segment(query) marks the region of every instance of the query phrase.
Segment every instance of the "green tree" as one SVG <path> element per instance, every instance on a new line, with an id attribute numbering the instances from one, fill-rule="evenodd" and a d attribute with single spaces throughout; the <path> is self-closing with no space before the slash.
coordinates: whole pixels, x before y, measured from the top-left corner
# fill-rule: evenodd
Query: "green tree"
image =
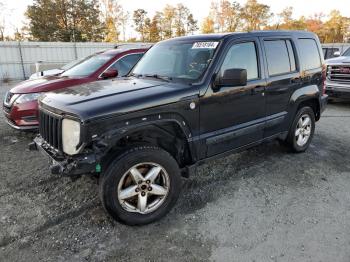
<path id="1" fill-rule="evenodd" d="M 118 37 L 119 33 L 118 32 L 114 21 L 112 17 L 108 16 L 106 20 L 106 32 L 105 41 L 108 42 L 116 42 L 118 41 Z"/>
<path id="2" fill-rule="evenodd" d="M 169 38 L 173 37 L 174 26 L 175 22 L 175 18 L 176 12 L 175 7 L 174 7 L 170 5 L 166 5 L 164 9 L 163 10 L 163 24 L 164 38 Z"/>
<path id="3" fill-rule="evenodd" d="M 269 20 L 272 16 L 273 15 L 270 11 L 270 7 L 267 5 L 261 4 L 256 1 L 258 0 L 248 0 L 246 4 L 243 6 L 241 14 L 241 18 L 243 19 L 244 23 L 244 30 L 249 31 L 256 30 L 260 30 L 265 26 L 268 24 Z"/>
<path id="4" fill-rule="evenodd" d="M 142 42 L 143 41 L 145 41 L 146 32 L 146 28 L 145 21 L 147 17 L 147 12 L 143 9 L 138 9 L 134 11 L 133 16 L 133 20 L 135 24 L 135 30 L 140 33 Z"/>
<path id="5" fill-rule="evenodd" d="M 197 20 L 195 20 L 192 13 L 190 13 L 187 18 L 186 27 L 186 33 L 189 34 L 193 35 L 195 31 L 199 30 L 198 29 Z"/>
<path id="6" fill-rule="evenodd" d="M 34 40 L 45 41 L 101 41 L 104 36 L 104 24 L 100 20 L 100 12 L 98 2 L 97 0 L 34 0 L 33 4 L 27 7 L 26 14 L 29 21 L 28 28 Z"/>
<path id="7" fill-rule="evenodd" d="M 204 18 L 201 29 L 202 33 L 206 34 L 209 33 L 214 33 L 214 23 L 213 19 L 209 16 L 205 18 Z"/>
<path id="8" fill-rule="evenodd" d="M 241 7 L 239 3 L 235 1 L 231 3 L 230 1 L 226 0 L 221 0 L 220 2 L 216 1 L 212 1 L 210 7 L 209 16 L 208 16 L 213 23 L 213 27 L 215 32 L 234 32 L 240 27 L 241 23 Z M 209 20 L 205 21 L 209 23 Z"/>
<path id="9" fill-rule="evenodd" d="M 240 27 L 241 23 L 241 13 L 242 9 L 239 3 L 234 1 L 235 2 L 230 3 L 230 2 L 226 0 L 222 0 L 220 4 L 220 13 L 222 24 L 222 31 L 227 32 L 233 32 L 237 30 Z"/>
<path id="10" fill-rule="evenodd" d="M 1 1 L 0 4 L 0 41 L 4 41 L 5 27 L 6 8 L 5 4 Z"/>
<path id="11" fill-rule="evenodd" d="M 161 24 L 162 18 L 162 14 L 161 12 L 157 12 L 153 17 L 151 22 L 150 25 L 149 31 L 150 37 L 150 42 L 156 42 L 161 40 L 162 38 L 162 29 Z"/>
<path id="12" fill-rule="evenodd" d="M 145 39 L 143 41 L 147 42 L 151 42 L 151 19 L 148 17 L 146 17 L 144 23 L 144 35 Z"/>
<path id="13" fill-rule="evenodd" d="M 174 23 L 175 29 L 175 35 L 178 36 L 182 36 L 186 34 L 186 30 L 185 25 L 187 23 L 187 19 L 190 13 L 189 9 L 182 4 L 180 3 L 176 5 L 175 12 L 175 25 Z"/>
<path id="14" fill-rule="evenodd" d="M 147 12 L 142 9 L 138 9 L 134 11 L 133 19 L 136 31 L 140 33 L 142 41 L 148 41 L 155 42 L 163 39 L 167 39 L 176 36 L 182 36 L 188 34 L 192 34 L 198 29 L 197 22 L 194 18 L 188 7 L 180 3 L 175 6 L 169 5 L 169 4 L 164 7 L 162 11 L 157 11 L 151 19 L 147 17 Z"/>
<path id="15" fill-rule="evenodd" d="M 350 26 L 350 19 L 346 17 L 343 17 L 338 10 L 332 10 L 329 15 L 329 19 L 324 23 L 323 31 L 324 30 L 323 34 L 324 42 L 330 42 L 328 43 L 337 42 L 341 42 L 345 41 L 346 34 L 349 32 Z"/>
<path id="16" fill-rule="evenodd" d="M 122 7 L 120 12 L 119 19 L 119 24 L 121 28 L 121 31 L 123 36 L 123 40 L 125 43 L 126 39 L 126 30 L 128 23 L 129 16 L 129 12 L 124 10 Z"/>
<path id="17" fill-rule="evenodd" d="M 278 22 L 276 25 L 276 29 L 291 29 L 294 21 L 292 17 L 293 13 L 293 8 L 292 6 L 284 8 L 280 13 L 277 14 L 278 18 Z"/>
<path id="18" fill-rule="evenodd" d="M 264 27 L 267 29 L 271 29 L 274 30 L 278 29 L 283 30 L 306 30 L 307 26 L 305 17 L 301 17 L 298 19 L 293 19 L 293 7 L 285 7 L 281 12 L 277 14 L 278 20 L 279 21 L 275 24 L 268 26 Z"/>
<path id="19" fill-rule="evenodd" d="M 125 39 L 125 24 L 123 28 L 123 24 L 126 18 L 124 17 L 127 15 L 124 11 L 118 0 L 100 0 L 101 4 L 101 7 L 100 7 L 102 15 L 106 24 L 106 36 L 105 41 L 110 42 L 115 42 L 119 41 L 119 37 L 122 31 L 123 31 L 123 35 Z M 121 30 L 120 29 L 121 26 Z"/>

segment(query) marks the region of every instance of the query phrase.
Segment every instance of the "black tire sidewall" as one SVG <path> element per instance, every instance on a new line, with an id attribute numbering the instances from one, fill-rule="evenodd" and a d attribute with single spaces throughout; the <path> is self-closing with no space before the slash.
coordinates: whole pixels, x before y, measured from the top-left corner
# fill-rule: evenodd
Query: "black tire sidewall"
<path id="1" fill-rule="evenodd" d="M 100 178 L 100 195 L 102 203 L 107 212 L 115 219 L 125 224 L 132 225 L 138 225 L 147 224 L 159 219 L 169 212 L 175 203 L 181 190 L 181 177 L 180 170 L 176 161 L 169 153 L 157 147 L 147 146 L 143 146 L 130 149 L 118 157 L 110 163 L 105 173 Z M 170 186 L 168 194 L 162 205 L 156 210 L 148 214 L 142 214 L 126 211 L 120 204 L 118 200 L 117 186 L 122 177 L 128 169 L 137 164 L 144 162 L 153 162 L 159 164 L 165 169 L 169 176 L 170 182 Z"/>
<path id="2" fill-rule="evenodd" d="M 311 107 L 302 107 L 297 113 L 294 120 L 289 133 L 287 141 L 288 143 L 291 147 L 294 152 L 304 152 L 309 146 L 313 138 L 314 133 L 315 129 L 315 116 L 314 112 Z M 307 142 L 304 146 L 300 146 L 296 143 L 295 134 L 296 128 L 299 120 L 301 116 L 305 115 L 305 114 L 309 115 L 309 116 L 311 120 L 311 133 L 309 138 Z"/>

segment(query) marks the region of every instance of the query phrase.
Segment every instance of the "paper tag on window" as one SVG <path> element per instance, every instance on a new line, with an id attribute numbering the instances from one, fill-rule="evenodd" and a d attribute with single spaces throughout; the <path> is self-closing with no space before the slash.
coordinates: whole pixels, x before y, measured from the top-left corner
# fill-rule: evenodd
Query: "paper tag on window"
<path id="1" fill-rule="evenodd" d="M 199 49 L 203 48 L 208 49 L 215 49 L 217 46 L 219 42 L 195 42 L 192 47 L 192 49 Z"/>

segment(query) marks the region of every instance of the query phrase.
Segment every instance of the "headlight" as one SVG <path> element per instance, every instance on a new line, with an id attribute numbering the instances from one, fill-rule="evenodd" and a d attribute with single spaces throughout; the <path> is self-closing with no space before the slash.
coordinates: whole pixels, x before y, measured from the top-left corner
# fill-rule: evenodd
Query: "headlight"
<path id="1" fill-rule="evenodd" d="M 77 147 L 80 141 L 80 123 L 76 121 L 69 119 L 63 119 L 62 124 L 62 135 L 63 151 L 69 155 L 73 155 L 78 153 L 78 151 Z"/>
<path id="2" fill-rule="evenodd" d="M 36 100 L 40 97 L 41 93 L 30 93 L 28 94 L 23 94 L 19 95 L 19 96 L 16 101 L 16 103 L 23 103 L 32 101 Z"/>
<path id="3" fill-rule="evenodd" d="M 7 92 L 6 96 L 5 94 L 4 103 L 5 105 L 10 107 L 19 96 L 19 94 L 14 94 L 10 92 Z"/>

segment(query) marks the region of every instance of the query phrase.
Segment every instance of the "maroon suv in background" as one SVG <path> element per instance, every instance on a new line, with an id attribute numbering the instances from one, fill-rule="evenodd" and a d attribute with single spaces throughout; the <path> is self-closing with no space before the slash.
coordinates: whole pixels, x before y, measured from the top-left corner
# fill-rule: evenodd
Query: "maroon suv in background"
<path id="1" fill-rule="evenodd" d="M 120 48 L 99 52 L 87 57 L 76 65 L 59 75 L 55 76 L 49 76 L 33 80 L 24 81 L 15 86 L 6 94 L 3 105 L 3 110 L 9 125 L 15 129 L 24 130 L 36 129 L 38 126 L 38 106 L 37 99 L 42 93 L 100 80 L 117 77 L 125 76 L 138 61 L 147 50 L 149 48 L 127 48 Z"/>

